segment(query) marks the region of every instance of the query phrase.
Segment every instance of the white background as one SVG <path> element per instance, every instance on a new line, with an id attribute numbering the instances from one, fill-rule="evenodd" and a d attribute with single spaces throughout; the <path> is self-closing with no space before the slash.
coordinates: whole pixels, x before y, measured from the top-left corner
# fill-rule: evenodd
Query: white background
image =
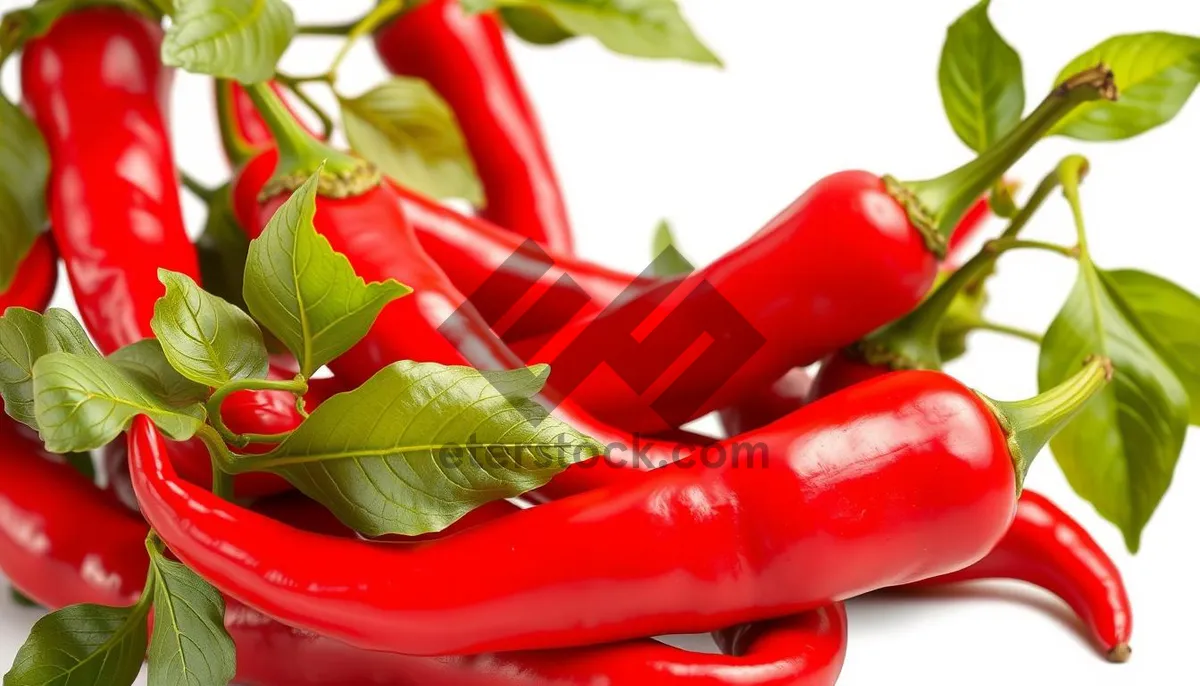
<path id="1" fill-rule="evenodd" d="M 965 160 L 968 154 L 945 122 L 935 81 L 944 28 L 972 3 L 968 0 L 794 2 L 790 0 L 682 0 L 689 19 L 727 64 L 723 71 L 671 62 L 649 62 L 613 56 L 585 39 L 547 50 L 514 44 L 513 51 L 543 120 L 569 202 L 582 255 L 633 271 L 645 267 L 651 228 L 664 216 L 674 224 L 682 250 L 702 263 L 736 245 L 817 179 L 832 171 L 858 167 L 911 179 L 936 175 Z M 842 683 L 851 686 L 895 683 L 932 685 L 1087 684 L 1197 684 L 1195 619 L 1200 616 L 1196 524 L 1200 519 L 1200 444 L 1192 434 L 1171 489 L 1144 536 L 1141 554 L 1129 557 L 1116 530 L 1073 495 L 1048 453 L 1038 459 L 1028 484 L 1052 497 L 1091 530 L 1124 571 L 1136 612 L 1133 660 L 1117 667 L 1100 660 L 1058 601 L 1040 592 L 1002 583 L 919 598 L 869 598 L 851 603 L 850 649 Z M 1104 267 L 1132 266 L 1153 270 L 1200 293 L 1200 269 L 1196 269 L 1200 170 L 1200 106 L 1197 101 L 1168 126 L 1130 142 L 1103 145 L 1054 139 L 1043 144 L 1015 170 L 1031 187 L 1064 153 L 1083 151 L 1094 163 L 1083 194 L 1095 258 Z M 1050 2 L 994 0 L 993 21 L 1023 56 L 1031 107 L 1051 85 L 1060 67 L 1079 53 L 1112 34 L 1150 30 L 1200 33 L 1200 4 L 1175 0 L 1057 0 Z M 1048 324 L 1073 280 L 1072 266 L 1055 256 L 1024 253 L 1004 260 L 989 313 L 996 320 L 1040 330 Z M 1036 349 L 1029 344 L 981 334 L 972 339 L 972 354 L 950 371 L 998 399 L 1024 397 L 1035 392 Z M 175 95 L 175 136 L 180 164 L 205 180 L 217 183 L 228 174 L 217 148 L 207 83 L 182 74 Z M 0 608 L 0 668 L 8 664 L 38 613 L 10 606 L 5 595 Z M 337 43 L 309 38 L 289 51 L 286 67 L 297 73 L 322 71 Z M 362 45 L 342 70 L 342 90 L 356 93 L 382 78 L 369 47 Z M 367 1 L 292 1 L 306 21 L 348 19 L 364 12 Z M 1072 227 L 1064 203 L 1055 200 L 1037 218 L 1028 235 L 1070 243 Z M 194 228 L 202 223 L 201 207 L 189 203 L 188 218 Z M 11 63 L 3 75 L 10 95 L 18 86 Z M 26 3 L 0 0 L 4 10 Z"/>

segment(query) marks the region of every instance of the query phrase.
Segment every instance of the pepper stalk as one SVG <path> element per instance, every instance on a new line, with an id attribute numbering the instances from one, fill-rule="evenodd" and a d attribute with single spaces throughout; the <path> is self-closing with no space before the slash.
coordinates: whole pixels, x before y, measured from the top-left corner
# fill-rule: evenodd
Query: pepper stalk
<path id="1" fill-rule="evenodd" d="M 1117 90 L 1112 71 L 1102 63 L 1067 79 L 1050 93 L 1034 111 L 994 145 L 967 164 L 943 176 L 924 181 L 902 182 L 890 176 L 884 178 L 889 191 L 906 209 L 911 222 L 922 234 L 930 250 L 940 257 L 944 256 L 948 239 L 973 202 L 998 181 L 1006 171 L 1068 114 L 1084 103 L 1102 99 L 1117 100 Z"/>

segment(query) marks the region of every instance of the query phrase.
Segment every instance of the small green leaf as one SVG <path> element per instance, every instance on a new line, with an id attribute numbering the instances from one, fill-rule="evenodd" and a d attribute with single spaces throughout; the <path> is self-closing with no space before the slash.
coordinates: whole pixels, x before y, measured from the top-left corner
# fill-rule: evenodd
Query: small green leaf
<path id="1" fill-rule="evenodd" d="M 154 587 L 155 621 L 148 652 L 149 671 L 148 682 L 151 686 L 225 686 L 233 680 L 236 670 L 236 656 L 234 643 L 224 627 L 225 601 L 217 590 L 184 565 L 167 559 L 153 546 L 149 547 L 155 580 Z"/>
<path id="2" fill-rule="evenodd" d="M 242 292 L 245 267 L 250 240 L 239 225 L 231 205 L 230 186 L 226 185 L 215 191 L 209 203 L 208 215 L 203 233 L 196 241 L 201 273 L 201 281 L 208 292 L 243 310 L 247 310 Z"/>
<path id="3" fill-rule="evenodd" d="M 1107 141 L 1125 139 L 1138 135 L 1170 121 L 1181 109 L 1200 82 L 1200 38 L 1161 32 L 1116 35 L 1074 59 L 1060 74 L 1059 80 L 1102 61 L 1112 69 L 1120 96 L 1117 101 L 1097 101 L 1081 105 L 1059 122 L 1051 133 L 1088 141 Z"/>
<path id="4" fill-rule="evenodd" d="M 500 7 L 499 13 L 500 18 L 513 33 L 524 41 L 536 45 L 555 45 L 576 36 L 559 25 L 551 15 L 540 9 L 533 7 Z"/>
<path id="5" fill-rule="evenodd" d="M 481 504 L 518 495 L 541 486 L 571 464 L 603 453 L 603 446 L 550 416 L 533 397 L 541 389 L 549 369 L 545 365 L 506 372 L 481 372 L 471 368 L 405 361 L 387 366 L 358 389 L 329 399 L 266 458 L 243 458 L 242 470 L 266 469 L 282 475 L 309 496 L 323 503 L 346 524 L 368 535 L 395 533 L 412 535 L 441 530 Z"/>
<path id="6" fill-rule="evenodd" d="M 482 205 L 484 198 L 480 181 L 453 111 L 426 81 L 414 78 L 393 77 L 385 83 L 355 98 L 340 99 L 346 134 L 353 148 L 380 168 L 385 174 L 426 195 L 436 198 L 463 198 L 475 205 Z"/>
<path id="7" fill-rule="evenodd" d="M 284 0 L 177 0 L 175 14 L 162 44 L 162 59 L 165 64 L 182 68 L 191 72 L 253 84 L 273 78 L 278 61 L 296 33 L 292 10 Z"/>
<path id="8" fill-rule="evenodd" d="M 1181 451 L 1189 413 L 1188 395 L 1174 373 L 1125 316 L 1100 276 L 1085 266 L 1068 300 L 1044 336 L 1039 365 L 1039 388 L 1047 390 L 1077 371 L 1087 356 L 1096 352 L 1110 356 L 1116 373 L 1113 379 L 1051 443 L 1052 452 L 1074 490 L 1095 506 L 1100 514 L 1123 530 L 1128 548 L 1135 553 L 1140 544 L 1141 533 L 1168 488 Z"/>
<path id="9" fill-rule="evenodd" d="M 159 278 L 166 288 L 165 293 L 155 304 L 151 326 L 169 362 L 179 373 L 197 383 L 216 388 L 240 379 L 265 378 L 268 366 L 268 355 L 259 327 L 247 314 L 223 300 L 204 291 L 189 276 L 159 269 Z"/>
<path id="10" fill-rule="evenodd" d="M 205 418 L 204 407 L 198 404 L 181 408 L 173 407 L 154 395 L 136 375 L 125 373 L 121 367 L 103 358 L 55 352 L 41 357 L 33 367 L 33 384 L 35 409 L 40 435 L 48 451 L 59 453 L 97 449 L 109 443 L 123 432 L 137 415 L 146 415 L 171 439 L 179 441 L 190 439 L 203 425 Z"/>
<path id="11" fill-rule="evenodd" d="M 1025 105 L 1022 63 L 1019 55 L 994 28 L 988 15 L 990 0 L 982 0 L 963 15 L 949 27 L 939 66 L 939 84 L 944 108 L 954 131 L 965 144 L 976 152 L 983 152 L 1020 122 Z"/>
<path id="12" fill-rule="evenodd" d="M 653 256 L 651 270 L 656 277 L 669 277 L 689 274 L 695 270 L 694 265 L 678 251 L 674 244 L 674 238 L 669 224 L 666 220 L 662 220 L 657 227 L 653 238 L 651 251 Z"/>
<path id="13" fill-rule="evenodd" d="M 356 274 L 346 257 L 334 251 L 326 238 L 318 234 L 314 225 L 318 171 L 286 201 L 274 215 L 262 235 L 251 243 L 246 270 L 244 296 L 252 315 L 292 351 L 306 377 L 353 346 L 368 332 L 382 308 L 392 301 L 411 292 L 409 288 L 393 280 L 368 284 Z"/>
<path id="14" fill-rule="evenodd" d="M 1190 424 L 1200 425 L 1200 324 L 1200 298 L 1180 286 L 1158 276 L 1137 270 L 1119 270 L 1104 273 L 1105 283 L 1114 300 L 1118 304 L 1146 341 L 1151 344 L 1162 359 L 1172 370 L 1186 389 L 1191 400 Z"/>
<path id="15" fill-rule="evenodd" d="M 46 187 L 49 171 L 49 155 L 44 141 L 38 129 L 21 110 L 0 94 L 0 294 L 7 290 L 37 236 L 45 227 L 47 221 L 46 206 Z"/>
<path id="16" fill-rule="evenodd" d="M 701 63 L 720 65 L 720 59 L 701 42 L 684 18 L 675 0 L 462 0 L 464 8 L 472 13 L 503 7 L 533 8 L 544 12 L 569 33 L 594 37 L 613 52 L 639 57 L 654 58 L 674 58 Z"/>
<path id="17" fill-rule="evenodd" d="M 38 359 L 49 353 L 63 352 L 100 358 L 100 354 L 92 344 L 83 328 L 71 313 L 58 308 L 51 308 L 44 315 L 22 308 L 9 308 L 0 318 L 0 395 L 4 398 L 5 413 L 33 429 L 38 429 L 34 407 L 33 368 Z"/>
<path id="18" fill-rule="evenodd" d="M 159 341 L 153 338 L 148 338 L 124 347 L 109 355 L 108 359 L 126 373 L 133 376 L 158 398 L 173 407 L 182 407 L 205 401 L 209 395 L 209 387 L 195 382 L 185 377 L 171 366 Z"/>
<path id="19" fill-rule="evenodd" d="M 35 623 L 27 640 L 17 653 L 12 667 L 3 680 L 4 686 L 127 686 L 133 683 L 141 668 L 147 644 L 146 625 L 147 607 L 141 605 L 130 608 L 116 608 L 93 605 L 75 605 L 64 608 L 46 616 Z"/>

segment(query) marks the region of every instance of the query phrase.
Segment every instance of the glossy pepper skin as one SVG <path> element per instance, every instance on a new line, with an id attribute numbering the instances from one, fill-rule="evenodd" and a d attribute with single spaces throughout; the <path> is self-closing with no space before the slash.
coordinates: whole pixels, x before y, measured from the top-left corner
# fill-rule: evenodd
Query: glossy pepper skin
<path id="1" fill-rule="evenodd" d="M 1125 662 L 1131 655 L 1129 644 L 1132 631 L 1132 607 L 1120 573 L 1111 559 L 1081 525 L 1042 495 L 1026 490 L 1019 501 L 1015 520 L 1000 543 L 979 562 L 963 570 L 926 581 L 921 585 L 935 585 L 985 579 L 1017 579 L 1033 584 L 1049 591 L 1065 601 L 1086 626 L 1092 640 L 1111 662 Z"/>
<path id="2" fill-rule="evenodd" d="M 393 278 L 413 288 L 413 293 L 386 306 L 365 338 L 330 365 L 338 379 L 351 386 L 358 386 L 388 364 L 405 359 L 490 369 L 512 369 L 523 365 L 494 334 L 473 308 L 463 307 L 465 300 L 434 261 L 422 250 L 399 204 L 393 188 L 383 184 L 352 198 L 318 197 L 315 226 L 337 251 L 347 256 L 359 276 L 371 282 Z M 676 460 L 692 451 L 695 445 L 669 440 L 651 439 L 617 430 L 597 421 L 568 399 L 553 403 L 555 416 L 611 448 L 609 456 L 593 465 L 575 465 L 555 479 L 560 487 L 575 490 L 581 486 L 622 482 L 637 477 L 623 465 L 646 469 Z M 260 203 L 259 196 L 279 161 L 277 152 L 271 148 L 250 161 L 238 175 L 234 185 L 234 209 L 239 222 L 252 238 L 259 235 L 277 208 L 286 200 L 286 194 L 278 194 Z"/>
<path id="3" fill-rule="evenodd" d="M 8 289 L 0 293 L 0 316 L 8 307 L 19 307 L 42 313 L 48 306 L 55 292 L 58 279 L 58 256 L 51 238 L 47 233 L 37 238 L 21 263 Z"/>
<path id="4" fill-rule="evenodd" d="M 144 515 L 181 559 L 219 588 L 277 620 L 371 649 L 414 654 L 463 654 L 579 645 L 670 633 L 695 633 L 765 617 L 789 615 L 879 588 L 905 584 L 960 569 L 982 558 L 1003 536 L 1016 508 L 1017 480 L 1007 436 L 989 404 L 954 380 L 938 373 L 916 372 L 887 376 L 792 414 L 751 437 L 767 448 L 768 462 L 727 459 L 720 468 L 664 468 L 643 476 L 634 486 L 602 489 L 536 507 L 417 549 L 402 550 L 311 535 L 260 517 L 178 480 L 165 455 L 164 441 L 146 419 L 138 419 L 129 438 L 132 481 Z M 473 583 L 472 560 L 490 560 L 488 584 Z M 514 622 L 514 611 L 533 605 L 543 610 Z M 293 553 L 300 549 L 313 553 L 301 561 Z M 552 561 L 574 559 L 569 569 Z M 426 588 L 420 595 L 396 589 Z M 431 612 L 445 620 L 430 624 Z"/>
<path id="5" fill-rule="evenodd" d="M 21 61 L 23 91 L 30 111 L 49 147 L 52 168 L 48 192 L 52 232 L 62 257 L 85 325 L 104 354 L 152 335 L 149 325 L 155 300 L 164 292 L 156 273 L 162 267 L 199 279 L 196 254 L 187 236 L 180 207 L 176 174 L 167 122 L 167 98 L 172 73 L 160 63 L 161 27 L 146 17 L 119 8 L 99 7 L 71 12 L 59 19 L 45 35 L 28 43 Z"/>
<path id="6" fill-rule="evenodd" d="M 425 79 L 446 101 L 455 113 L 484 188 L 487 202 L 482 215 L 496 225 L 535 240 L 554 251 L 569 255 L 574 247 L 565 203 L 535 112 L 507 52 L 501 27 L 493 13 L 466 14 L 457 0 L 428 0 L 394 19 L 375 34 L 375 47 L 383 63 L 394 74 Z"/>
<path id="7" fill-rule="evenodd" d="M 833 686 L 845 653 L 845 613 L 840 604 L 795 617 L 754 626 L 758 638 L 736 657 L 697 655 L 646 639 L 610 646 L 557 651 L 468 657 L 426 658 L 364 651 L 330 639 L 283 626 L 227 597 L 225 624 L 239 652 L 237 682 L 249 686 L 364 686 L 372 684 L 395 686 L 588 686 L 598 683 L 650 683 L 681 686 Z M 5 505 L 6 525 L 0 528 L 0 569 L 24 593 L 51 609 L 86 602 L 116 606 L 132 604 L 141 592 L 148 564 L 143 542 L 148 531 L 146 524 L 72 469 L 43 459 L 38 445 L 18 436 L 9 441 L 7 421 L 0 425 L 0 465 L 16 478 L 0 481 L 0 502 Z M 282 515 L 299 526 L 325 526 L 321 507 L 301 498 L 276 498 L 263 502 L 264 513 Z M 507 508 L 492 508 L 490 517 L 507 515 Z M 724 633 L 742 635 L 749 630 L 739 627 Z"/>

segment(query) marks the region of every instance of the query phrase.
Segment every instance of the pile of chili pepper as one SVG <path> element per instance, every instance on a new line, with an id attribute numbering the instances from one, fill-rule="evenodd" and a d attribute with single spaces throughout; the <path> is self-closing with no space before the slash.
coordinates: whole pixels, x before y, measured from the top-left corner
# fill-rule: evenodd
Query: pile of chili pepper
<path id="1" fill-rule="evenodd" d="M 740 245 L 702 268 L 667 275 L 662 258 L 637 275 L 576 256 L 566 204 L 536 112 L 506 48 L 505 27 L 529 40 L 555 42 L 589 30 L 537 3 L 385 2 L 348 27 L 306 27 L 301 33 L 371 37 L 395 89 L 421 83 L 444 116 L 484 193 L 481 208 L 456 210 L 359 150 L 331 146 L 330 118 L 302 86 L 335 83 L 337 59 L 329 74 L 237 80 L 246 72 L 213 73 L 217 118 L 232 177 L 217 190 L 183 177 L 171 144 L 169 109 L 178 27 L 188 25 L 187 3 L 80 2 L 6 22 L 4 56 L 20 51 L 23 109 L 46 143 L 45 218 L 0 297 L 0 470 L 0 571 L 18 593 L 49 610 L 5 676 L 4 686 L 50 683 L 126 686 L 147 656 L 152 683 L 339 686 L 343 684 L 833 686 L 849 645 L 845 603 L 865 594 L 988 579 L 1018 580 L 1043 588 L 1069 605 L 1099 653 L 1115 663 L 1131 658 L 1132 607 L 1116 564 L 1078 522 L 1024 483 L 1034 457 L 1122 373 L 1103 350 L 1088 351 L 1074 373 L 1029 400 L 998 402 L 941 371 L 977 328 L 988 278 L 1003 253 L 1048 247 L 1018 234 L 1055 188 L 1074 188 L 1088 168 L 1083 157 L 1066 157 L 1018 210 L 1005 175 L 1020 158 L 1079 108 L 1110 105 L 1122 77 L 1102 62 L 1082 65 L 964 166 L 922 182 L 854 169 L 821 178 Z M 479 460 L 487 485 L 447 468 L 431 499 L 470 501 L 421 533 L 353 526 L 344 513 L 413 509 L 379 484 L 374 502 L 340 492 L 316 446 L 300 456 L 285 451 L 310 421 L 332 411 L 385 423 L 402 395 L 361 403 L 355 393 L 390 371 L 420 368 L 509 379 L 548 363 L 550 372 L 515 403 L 537 421 L 558 422 L 599 448 L 513 493 L 503 490 L 510 466 Z M 60 416 L 48 412 L 44 364 L 85 360 L 98 383 Z M 295 282 L 285 326 L 263 317 L 250 272 L 264 253 L 278 282 Z M 329 323 L 308 317 L 340 296 L 338 268 L 353 272 L 352 289 L 401 284 L 412 292 L 374 304 L 367 296 Z M 83 460 L 53 453 L 64 427 L 82 435 L 122 413 L 131 406 L 117 441 L 85 441 Z M 218 321 L 264 352 L 238 357 L 217 381 L 194 369 L 229 355 Z M 450 429 L 458 409 L 437 404 L 456 389 L 421 386 L 420 418 Z M 180 182 L 210 206 L 206 232 L 193 241 L 181 211 Z M 87 343 L 50 307 L 62 265 Z M 720 652 L 697 654 L 652 639 L 667 634 L 710 634 Z M 362 334 L 315 364 L 321 334 L 361 325 Z M 415 459 L 374 478 L 425 483 Z M 725 434 L 719 438 L 691 432 L 690 423 L 716 412 Z M 187 666 L 189 641 L 209 653 L 202 668 Z M 176 331 L 163 322 L 174 298 L 180 301 Z M 168 275 L 196 287 L 177 299 Z M 522 448 L 504 437 L 484 450 Z M 308 126 L 308 108 L 326 127 Z M 643 57 L 669 47 L 642 45 Z"/>

